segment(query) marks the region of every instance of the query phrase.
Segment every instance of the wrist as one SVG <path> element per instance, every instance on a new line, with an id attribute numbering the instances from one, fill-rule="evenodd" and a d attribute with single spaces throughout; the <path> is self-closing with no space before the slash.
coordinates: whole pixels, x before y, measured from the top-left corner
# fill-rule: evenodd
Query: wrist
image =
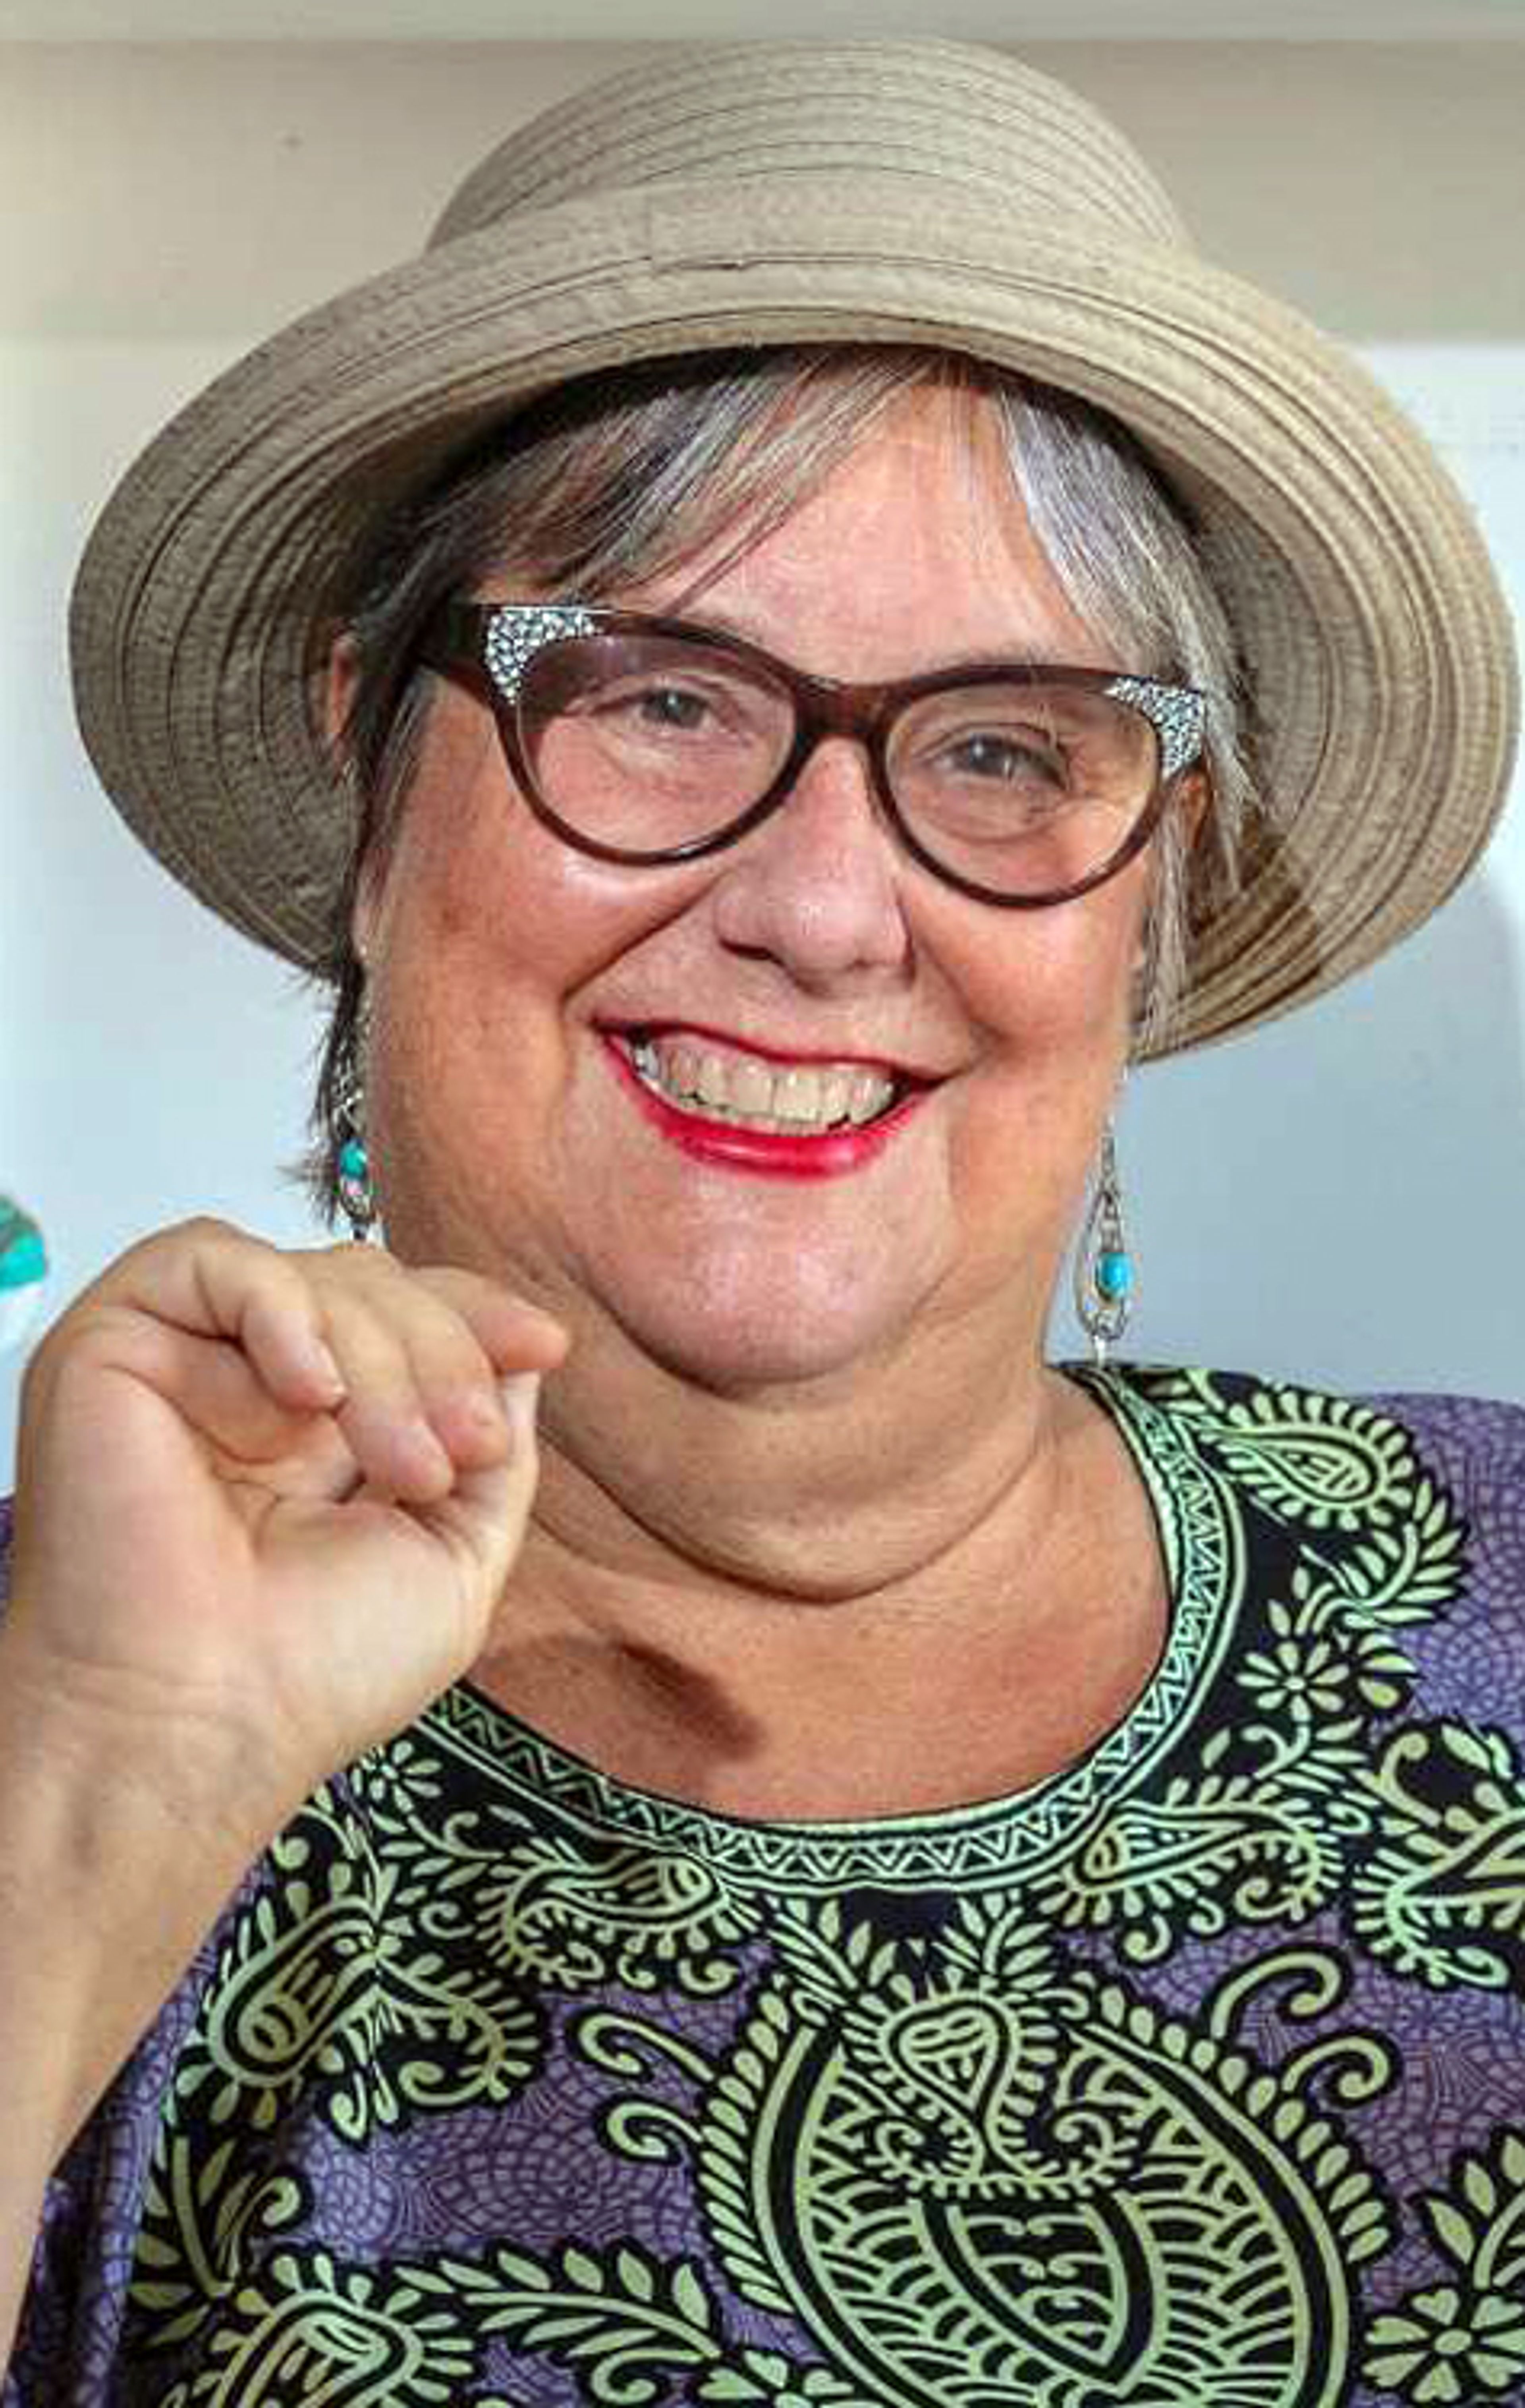
<path id="1" fill-rule="evenodd" d="M 130 1756 L 125 1762 L 74 1711 L 36 1705 L 24 1682 L 5 1685 L 12 1666 L 0 1662 L 0 2043 L 8 2102 L 24 2102 L 30 2155 L 52 2164 L 174 1988 L 262 1843 L 234 1820 L 191 1821 L 174 1789 Z"/>
<path id="2" fill-rule="evenodd" d="M 103 1881 L 151 1887 L 172 1857 L 178 1881 L 228 1886 L 295 1809 L 278 1806 L 269 1796 L 268 1758 L 215 1702 L 202 1713 L 179 1698 L 168 1708 L 151 1683 L 127 1667 L 62 1658 L 30 1640 L 25 1616 L 16 1615 L 0 1632 L 0 1829 L 18 1817 L 29 1825 L 39 1853 L 50 1857 L 62 1886 L 94 1891 Z"/>
<path id="3" fill-rule="evenodd" d="M 18 1779 L 9 1764 L 0 1766 L 0 2024 L 8 2108 L 24 2101 L 30 2154 L 45 2171 L 54 2163 L 176 1987 L 249 1863 L 188 1851 L 156 1802 L 130 1790 L 82 1795 L 78 1784 L 50 1769 L 46 1776 Z"/>

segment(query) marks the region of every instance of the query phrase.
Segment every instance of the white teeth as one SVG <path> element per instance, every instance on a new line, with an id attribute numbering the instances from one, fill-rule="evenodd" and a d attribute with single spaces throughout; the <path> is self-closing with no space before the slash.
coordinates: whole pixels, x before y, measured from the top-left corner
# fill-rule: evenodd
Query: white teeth
<path id="1" fill-rule="evenodd" d="M 775 1114 L 784 1120 L 804 1123 L 821 1120 L 820 1102 L 822 1081 L 818 1073 L 798 1068 L 782 1071 L 772 1080 L 772 1104 Z"/>
<path id="2" fill-rule="evenodd" d="M 739 1113 L 754 1117 L 765 1116 L 779 1109 L 775 1099 L 777 1082 L 765 1065 L 756 1059 L 732 1063 L 720 1094 L 707 1099 L 731 1107 Z"/>
<path id="3" fill-rule="evenodd" d="M 798 1134 L 822 1131 L 845 1121 L 860 1126 L 884 1111 L 894 1097 L 894 1082 L 888 1075 L 855 1066 L 816 1068 L 800 1065 L 776 1068 L 756 1055 L 721 1055 L 681 1039 L 643 1039 L 632 1043 L 629 1056 L 643 1082 L 680 1108 L 771 1132 Z"/>
<path id="4" fill-rule="evenodd" d="M 684 1095 L 697 1094 L 698 1090 L 700 1057 L 690 1046 L 678 1045 L 674 1048 L 668 1065 L 668 1076 L 675 1093 Z M 650 1058 L 651 1076 L 656 1076 L 656 1062 L 654 1049 L 648 1047 L 642 1049 Z"/>
<path id="5" fill-rule="evenodd" d="M 862 1124 L 872 1118 L 879 1108 L 878 1093 L 881 1082 L 870 1073 L 859 1072 L 854 1074 L 849 1083 L 848 1112 L 853 1124 Z"/>

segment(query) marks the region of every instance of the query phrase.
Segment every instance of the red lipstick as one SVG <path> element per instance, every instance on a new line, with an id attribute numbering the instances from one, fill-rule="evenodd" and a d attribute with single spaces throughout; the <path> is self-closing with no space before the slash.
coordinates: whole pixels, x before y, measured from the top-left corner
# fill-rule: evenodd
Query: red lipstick
<path id="1" fill-rule="evenodd" d="M 710 1168 L 791 1179 L 816 1179 L 840 1176 L 861 1168 L 877 1157 L 923 1099 L 928 1090 L 918 1087 L 872 1122 L 838 1127 L 811 1136 L 778 1134 L 716 1120 L 675 1107 L 640 1079 L 623 1047 L 606 1036 L 605 1047 L 615 1068 L 652 1127 L 691 1158 Z"/>

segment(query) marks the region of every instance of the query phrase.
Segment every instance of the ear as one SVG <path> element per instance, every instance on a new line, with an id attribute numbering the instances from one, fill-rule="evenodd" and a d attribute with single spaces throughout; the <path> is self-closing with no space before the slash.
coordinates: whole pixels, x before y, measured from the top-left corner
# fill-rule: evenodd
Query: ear
<path id="1" fill-rule="evenodd" d="M 323 731 L 336 769 L 343 770 L 348 764 L 347 736 L 360 677 L 359 646 L 352 633 L 344 629 L 331 643 L 325 666 L 322 689 Z M 382 876 L 374 847 L 360 870 L 349 923 L 350 940 L 357 956 L 364 963 L 372 950 L 381 901 Z"/>
<path id="2" fill-rule="evenodd" d="M 1179 815 L 1187 851 L 1192 850 L 1200 839 L 1209 816 L 1213 799 L 1212 777 L 1206 766 L 1200 763 L 1181 775 L 1170 807 Z"/>
<path id="3" fill-rule="evenodd" d="M 345 629 L 335 638 L 329 649 L 324 675 L 322 697 L 322 716 L 325 738 L 336 759 L 342 756 L 344 741 L 359 681 L 360 671 L 358 643 L 352 633 Z"/>

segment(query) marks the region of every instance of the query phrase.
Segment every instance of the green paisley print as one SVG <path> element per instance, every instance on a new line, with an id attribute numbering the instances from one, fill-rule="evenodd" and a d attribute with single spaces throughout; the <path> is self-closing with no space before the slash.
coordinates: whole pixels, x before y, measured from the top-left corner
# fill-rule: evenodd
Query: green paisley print
<path id="1" fill-rule="evenodd" d="M 1525 2401 L 1525 1789 L 1521 1772 L 1525 1511 L 1442 1426 L 1422 1444 L 1412 1415 L 1204 1372 L 1085 1374 L 1133 1449 L 1153 1502 L 1175 1600 L 1167 1648 L 1136 1708 L 1080 1762 L 1019 1798 L 859 1826 L 749 1824 L 622 1787 L 550 1746 L 464 1685 L 313 1799 L 258 1867 L 117 2102 L 118 2174 L 135 2147 L 131 2242 L 103 2401 L 183 2408 L 658 2408 L 667 2402 L 822 2408 L 1280 2408 Z M 1502 1408 L 1489 1442 L 1525 1456 L 1525 1418 Z"/>

